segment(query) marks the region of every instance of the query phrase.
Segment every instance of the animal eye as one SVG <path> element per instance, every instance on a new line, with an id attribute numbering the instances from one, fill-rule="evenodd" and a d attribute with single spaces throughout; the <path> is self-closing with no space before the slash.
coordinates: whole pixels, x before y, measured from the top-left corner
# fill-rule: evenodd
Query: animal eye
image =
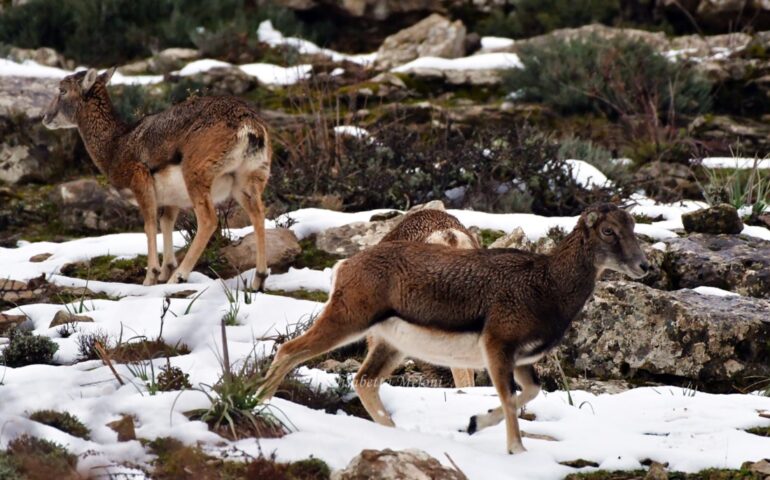
<path id="1" fill-rule="evenodd" d="M 614 234 L 613 230 L 611 228 L 605 227 L 602 230 L 602 234 L 606 236 L 610 236 Z"/>
<path id="2" fill-rule="evenodd" d="M 66 89 L 62 88 L 60 88 L 59 91 L 62 96 L 66 94 L 67 93 Z"/>

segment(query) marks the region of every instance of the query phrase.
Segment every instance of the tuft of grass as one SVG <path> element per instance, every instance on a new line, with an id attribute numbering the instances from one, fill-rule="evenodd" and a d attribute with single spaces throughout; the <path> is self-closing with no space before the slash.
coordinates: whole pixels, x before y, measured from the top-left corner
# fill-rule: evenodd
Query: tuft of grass
<path id="1" fill-rule="evenodd" d="M 0 474 L 4 470 L 10 473 L 8 477 L 0 477 L 4 479 L 43 480 L 78 480 L 82 478 L 75 469 L 77 462 L 77 457 L 69 452 L 62 446 L 47 440 L 24 435 L 10 442 L 7 451 L 0 454 Z"/>
<path id="2" fill-rule="evenodd" d="M 746 430 L 746 432 L 759 436 L 770 437 L 770 426 L 766 426 L 768 427 L 757 427 L 751 428 Z"/>
<path id="3" fill-rule="evenodd" d="M 297 299 L 306 300 L 324 303 L 328 300 L 328 292 L 313 290 L 298 289 L 300 290 L 293 290 L 289 291 L 283 290 L 266 290 L 267 294 L 283 296 L 289 297 Z"/>
<path id="4" fill-rule="evenodd" d="M 105 255 L 95 257 L 85 262 L 78 262 L 66 265 L 61 270 L 62 275 L 87 280 L 128 283 L 142 283 L 145 277 L 147 257 L 143 255 L 128 259 L 117 259 L 115 256 Z"/>
<path id="5" fill-rule="evenodd" d="M 770 206 L 770 176 L 758 168 L 758 157 L 750 169 L 715 169 L 703 168 L 706 178 L 706 183 L 699 183 L 705 199 L 709 205 L 713 206 L 723 203 L 727 203 L 739 209 L 745 206 L 751 206 L 750 217 L 756 217 L 765 212 Z"/>
<path id="6" fill-rule="evenodd" d="M 53 410 L 40 410 L 32 413 L 29 417 L 32 420 L 52 427 L 76 437 L 81 438 L 86 440 L 90 439 L 90 429 L 83 424 L 78 418 L 67 412 L 61 412 Z"/>
<path id="7" fill-rule="evenodd" d="M 102 330 L 97 330 L 89 333 L 82 333 L 78 336 L 76 341 L 78 348 L 79 359 L 82 361 L 93 360 L 100 358 L 97 345 L 109 350 L 112 341 L 108 333 L 107 333 Z"/>
<path id="8" fill-rule="evenodd" d="M 505 235 L 505 231 L 490 229 L 482 229 L 478 232 L 481 239 L 481 243 L 484 248 L 488 248 L 494 241 L 501 237 Z"/>
<path id="9" fill-rule="evenodd" d="M 33 335 L 30 331 L 17 328 L 10 332 L 10 341 L 7 347 L 2 351 L 2 362 L 5 366 L 16 368 L 36 364 L 52 364 L 54 354 L 59 349 L 58 345 L 49 338 L 44 336 Z"/>
<path id="10" fill-rule="evenodd" d="M 299 242 L 302 249 L 301 254 L 297 257 L 292 266 L 296 268 L 308 268 L 316 270 L 322 270 L 326 268 L 331 268 L 344 257 L 331 254 L 320 249 L 316 246 L 314 237 L 308 237 Z"/>

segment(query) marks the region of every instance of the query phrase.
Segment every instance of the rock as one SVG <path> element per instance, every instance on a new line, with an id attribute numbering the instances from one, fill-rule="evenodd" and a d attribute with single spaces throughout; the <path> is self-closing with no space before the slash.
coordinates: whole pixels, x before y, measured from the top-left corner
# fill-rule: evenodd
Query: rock
<path id="1" fill-rule="evenodd" d="M 59 208 L 61 221 L 69 226 L 71 230 L 87 232 L 107 232 L 131 230 L 143 225 L 139 210 L 133 203 L 133 199 L 129 192 L 122 193 L 109 186 L 105 186 L 92 179 L 80 179 L 57 185 L 50 196 L 51 201 Z"/>
<path id="2" fill-rule="evenodd" d="M 0 181 L 12 184 L 31 182 L 49 182 L 61 177 L 62 172 L 66 171 L 71 174 L 77 172 L 73 160 L 79 135 L 76 130 L 64 130 L 50 131 L 41 124 L 42 113 L 56 91 L 58 80 L 42 78 L 31 81 L 27 78 L 10 77 L 4 76 L 0 86 Z"/>
<path id="3" fill-rule="evenodd" d="M 30 60 L 42 65 L 52 67 L 56 67 L 66 69 L 72 69 L 75 65 L 73 61 L 68 61 L 60 54 L 51 48 L 45 47 L 34 49 L 28 49 L 15 47 L 11 47 L 8 53 L 8 59 L 21 63 Z"/>
<path id="4" fill-rule="evenodd" d="M 235 66 L 228 66 L 226 67 L 218 67 L 192 75 L 187 78 L 202 83 L 208 89 L 207 93 L 214 95 L 241 95 L 255 88 L 258 83 L 255 77 L 249 75 L 239 68 Z"/>
<path id="5" fill-rule="evenodd" d="M 90 317 L 82 315 L 76 315 L 69 312 L 65 310 L 61 310 L 56 313 L 49 326 L 49 328 L 52 328 L 66 324 L 74 323 L 78 322 L 83 323 L 92 323 L 95 321 Z"/>
<path id="6" fill-rule="evenodd" d="M 742 470 L 747 470 L 758 473 L 762 475 L 770 476 L 770 459 L 765 459 L 757 462 L 747 462 L 742 466 Z"/>
<path id="7" fill-rule="evenodd" d="M 722 204 L 715 206 L 686 213 L 682 215 L 682 221 L 685 229 L 688 233 L 695 232 L 699 233 L 722 234 L 737 234 L 743 231 L 744 226 L 736 208 L 728 204 Z"/>
<path id="8" fill-rule="evenodd" d="M 129 415 L 123 415 L 120 420 L 114 421 L 107 424 L 108 427 L 117 433 L 119 442 L 124 442 L 134 440 L 136 440 L 135 425 L 134 418 Z"/>
<path id="9" fill-rule="evenodd" d="M 0 313 L 0 336 L 7 336 L 10 331 L 26 322 L 29 318 L 25 315 L 13 315 L 2 313 Z"/>
<path id="10" fill-rule="evenodd" d="M 715 287 L 753 297 L 770 298 L 770 242 L 752 237 L 729 235 L 716 235 L 695 234 L 680 238 L 671 238 L 663 241 L 667 246 L 663 268 L 671 281 L 670 288 L 675 289 L 703 286 Z"/>
<path id="11" fill-rule="evenodd" d="M 658 462 L 652 462 L 649 468 L 647 473 L 644 478 L 644 480 L 668 480 L 669 477 L 665 465 Z"/>
<path id="12" fill-rule="evenodd" d="M 770 125 L 751 119 L 733 116 L 715 115 L 713 116 L 700 116 L 695 118 L 688 127 L 688 133 L 692 136 L 710 141 L 716 141 L 750 147 L 754 149 L 767 147 L 770 136 Z"/>
<path id="13" fill-rule="evenodd" d="M 423 451 L 415 449 L 396 451 L 390 449 L 380 450 L 365 449 L 358 456 L 354 457 L 345 469 L 332 473 L 331 480 L 433 480 L 466 480 L 467 478 L 463 473 L 455 469 L 443 466 L 440 462 Z"/>
<path id="14" fill-rule="evenodd" d="M 119 67 L 118 70 L 121 74 L 128 75 L 159 74 L 169 73 L 180 69 L 192 61 L 200 58 L 200 53 L 198 50 L 185 48 L 168 48 L 160 52 L 155 56 L 140 60 Z"/>
<path id="15" fill-rule="evenodd" d="M 377 53 L 376 65 L 377 69 L 386 70 L 401 65 L 422 56 L 430 56 L 448 58 L 455 58 L 463 56 L 465 52 L 465 45 L 466 29 L 460 20 L 452 22 L 447 18 L 437 14 L 433 14 L 419 22 L 385 39 Z"/>
<path id="16" fill-rule="evenodd" d="M 354 373 L 358 371 L 361 366 L 360 362 L 352 358 L 348 358 L 343 363 L 333 359 L 328 359 L 318 365 L 318 368 L 325 371 L 335 373 Z"/>
<path id="17" fill-rule="evenodd" d="M 29 258 L 29 262 L 36 263 L 40 263 L 46 260 L 52 256 L 54 254 L 48 253 L 42 253 L 33 256 Z"/>
<path id="18" fill-rule="evenodd" d="M 559 354 L 576 372 L 601 379 L 625 379 L 637 382 L 659 379 L 669 384 L 677 379 L 682 384 L 693 384 L 703 390 L 714 392 L 732 391 L 737 386 L 746 386 L 756 379 L 770 377 L 770 353 L 766 346 L 770 340 L 770 301 L 743 297 L 721 297 L 699 294 L 690 290 L 667 292 L 629 281 L 600 281 L 597 285 L 595 293 L 571 328 L 559 349 Z"/>
<path id="19" fill-rule="evenodd" d="M 542 237 L 534 242 L 530 241 L 521 227 L 518 227 L 510 233 L 498 238 L 488 246 L 491 248 L 511 248 L 544 254 L 550 252 L 556 244 L 554 240 L 546 236 Z"/>
<path id="20" fill-rule="evenodd" d="M 404 214 L 396 210 L 382 213 L 374 214 L 370 217 L 370 222 L 385 221 L 398 217 Z"/>
<path id="21" fill-rule="evenodd" d="M 283 228 L 266 229 L 266 253 L 268 266 L 274 270 L 285 269 L 300 254 L 302 250 L 295 235 L 291 230 Z M 255 268 L 256 247 L 254 239 L 254 233 L 250 233 L 232 244 L 222 248 L 221 252 L 227 262 L 241 272 Z"/>

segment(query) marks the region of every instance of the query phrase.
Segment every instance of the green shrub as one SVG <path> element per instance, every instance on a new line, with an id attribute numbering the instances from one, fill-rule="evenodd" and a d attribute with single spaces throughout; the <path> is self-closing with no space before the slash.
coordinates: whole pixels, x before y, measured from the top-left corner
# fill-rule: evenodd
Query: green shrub
<path id="1" fill-rule="evenodd" d="M 2 353 L 2 363 L 10 367 L 21 367 L 34 364 L 51 364 L 52 362 L 54 353 L 59 349 L 58 345 L 49 338 L 44 336 L 33 335 L 30 331 L 16 328 L 10 333 L 10 341 L 8 345 Z"/>
<path id="2" fill-rule="evenodd" d="M 521 58 L 525 68 L 509 70 L 504 79 L 509 91 L 521 91 L 526 99 L 541 102 L 563 113 L 574 113 L 597 111 L 615 118 L 643 117 L 645 121 L 656 125 L 683 114 L 696 114 L 707 110 L 710 105 L 710 84 L 688 65 L 669 61 L 648 44 L 620 35 L 610 39 L 592 35 L 585 38 L 568 41 L 550 39 L 536 45 L 530 44 L 522 49 Z"/>
<path id="3" fill-rule="evenodd" d="M 276 5 L 258 6 L 246 0 L 32 0 L 20 5 L 4 9 L 0 16 L 0 39 L 7 43 L 26 48 L 51 47 L 78 62 L 96 66 L 108 66 L 151 55 L 152 51 L 172 47 L 194 47 L 190 34 L 200 35 L 199 26 L 205 32 L 231 31 L 241 36 L 255 38 L 258 23 L 269 18 L 276 27 L 287 34 L 318 38 L 317 29 L 311 29 L 301 23 L 291 10 Z"/>
<path id="4" fill-rule="evenodd" d="M 620 14 L 620 0 L 513 0 L 513 11 L 508 13 L 498 10 L 487 18 L 479 21 L 476 27 L 477 32 L 482 35 L 492 35 L 516 38 L 523 38 L 546 33 L 555 29 L 581 26 L 592 23 L 602 23 L 609 24 L 618 19 Z"/>
<path id="5" fill-rule="evenodd" d="M 81 478 L 76 471 L 77 457 L 69 452 L 62 446 L 47 440 L 24 435 L 10 442 L 7 451 L 18 471 L 25 480 L 48 480 L 52 479 L 65 480 L 75 480 Z"/>
<path id="6" fill-rule="evenodd" d="M 40 410 L 31 414 L 29 418 L 34 421 L 56 428 L 73 436 L 88 440 L 90 437 L 90 429 L 87 427 L 76 417 L 67 412 L 60 412 L 53 410 Z"/>

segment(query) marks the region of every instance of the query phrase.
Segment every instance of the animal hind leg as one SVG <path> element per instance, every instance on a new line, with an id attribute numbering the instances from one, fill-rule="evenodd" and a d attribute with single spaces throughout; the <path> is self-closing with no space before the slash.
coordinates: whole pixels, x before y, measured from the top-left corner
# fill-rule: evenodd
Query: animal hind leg
<path id="1" fill-rule="evenodd" d="M 169 279 L 167 283 L 178 283 L 186 281 L 217 227 L 217 219 L 216 212 L 213 201 L 211 197 L 210 183 L 193 185 L 188 181 L 188 188 L 193 205 L 194 212 L 196 217 L 197 231 L 182 262 Z"/>
<path id="2" fill-rule="evenodd" d="M 364 407 L 375 422 L 387 426 L 394 426 L 394 422 L 382 403 L 379 393 L 380 385 L 402 361 L 403 355 L 399 351 L 382 341 L 370 336 L 368 340 L 368 354 L 355 378 L 354 387 Z"/>
<path id="3" fill-rule="evenodd" d="M 474 369 L 452 368 L 451 371 L 456 388 L 466 388 L 475 386 Z"/>
<path id="4" fill-rule="evenodd" d="M 258 291 L 263 291 L 265 282 L 268 276 L 266 252 L 265 225 L 265 211 L 262 199 L 262 195 L 267 181 L 267 175 L 264 170 L 256 170 L 243 175 L 246 178 L 239 178 L 234 189 L 234 196 L 236 200 L 248 214 L 254 227 L 254 234 L 256 246 L 256 257 L 255 262 L 256 270 L 253 282 L 253 288 Z"/>
<path id="5" fill-rule="evenodd" d="M 365 328 L 361 329 L 355 328 L 356 322 L 338 318 L 330 318 L 335 312 L 339 312 L 340 308 L 333 308 L 334 303 L 329 303 L 313 324 L 304 334 L 281 345 L 278 350 L 259 389 L 257 395 L 266 399 L 272 397 L 275 393 L 283 379 L 288 373 L 300 364 L 319 355 L 357 340 L 364 334 Z"/>

